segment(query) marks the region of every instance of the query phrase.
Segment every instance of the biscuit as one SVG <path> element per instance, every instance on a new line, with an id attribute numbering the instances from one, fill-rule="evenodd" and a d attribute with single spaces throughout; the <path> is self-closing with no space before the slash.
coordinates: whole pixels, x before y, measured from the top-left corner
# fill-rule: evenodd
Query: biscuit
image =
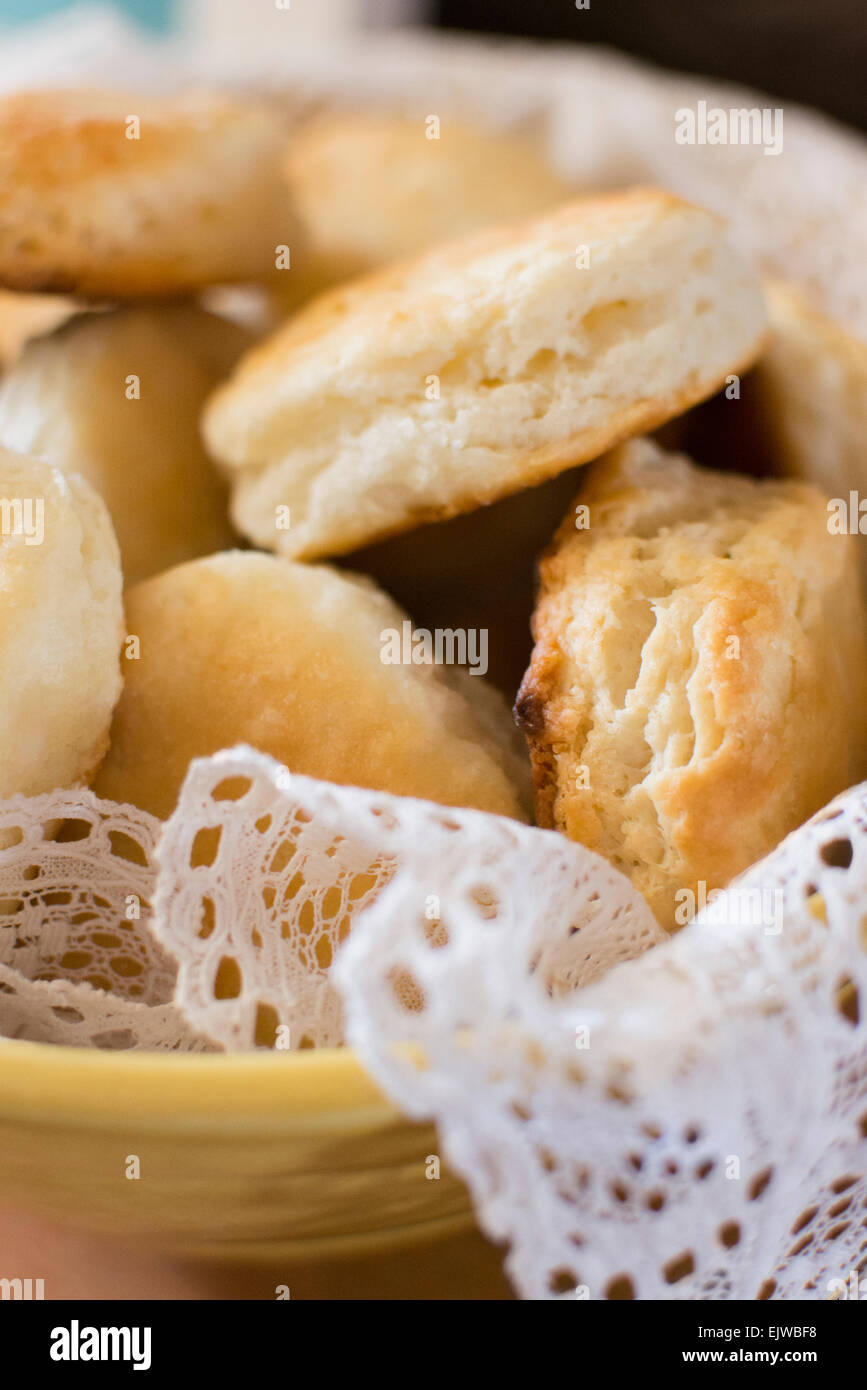
<path id="1" fill-rule="evenodd" d="M 120 691 L 120 650 L 123 633 L 122 586 L 117 545 L 106 509 L 89 485 L 78 477 L 67 477 L 48 465 L 0 448 L 0 707 L 0 796 L 29 795 L 82 784 L 94 771 L 107 746 L 112 712 Z"/>
<path id="2" fill-rule="evenodd" d="M 758 424 L 776 468 L 784 474 L 816 484 L 829 498 L 844 499 L 848 509 L 850 489 L 867 499 L 867 346 L 820 313 L 798 291 L 778 281 L 766 287 L 772 330 L 768 347 L 748 380 L 751 399 L 760 414 Z M 861 564 L 867 578 L 867 543 L 860 542 Z"/>
<path id="3" fill-rule="evenodd" d="M 281 275 L 274 293 L 284 312 L 339 282 L 487 226 L 529 217 L 570 198 L 573 186 L 558 176 L 531 142 L 512 135 L 500 135 L 444 120 L 435 130 L 431 121 L 372 111 L 330 111 L 302 121 L 292 138 L 283 164 L 294 204 L 305 231 L 304 241 L 287 274 Z"/>
<path id="4" fill-rule="evenodd" d="M 356 281 L 315 301 L 247 356 L 205 410 L 204 433 L 212 451 L 234 478 L 232 516 L 241 531 L 259 545 L 301 558 L 340 554 L 400 531 L 467 511 L 582 463 L 628 435 L 656 425 L 714 391 L 729 373 L 746 367 L 760 348 L 765 326 L 764 302 L 756 276 L 729 248 L 717 218 L 659 191 L 636 190 L 572 202 L 543 219 L 481 234 Z M 292 525 L 278 530 L 274 518 L 288 507 Z"/>
<path id="5" fill-rule="evenodd" d="M 696 468 L 685 457 L 666 454 L 647 439 L 623 445 L 591 468 L 576 505 L 588 511 L 569 513 L 541 567 L 541 590 L 534 619 L 535 650 L 515 708 L 531 749 L 539 821 L 598 851 L 629 876 L 667 929 L 687 919 L 688 895 L 720 887 L 764 854 L 833 795 L 865 776 L 866 617 L 852 537 L 829 535 L 823 495 L 801 482 L 760 481 Z"/>
<path id="6" fill-rule="evenodd" d="M 824 315 L 801 290 L 783 281 L 765 282 L 770 330 L 767 344 L 757 363 L 735 390 L 723 392 L 665 426 L 656 436 L 661 445 L 688 454 L 702 464 L 725 469 L 736 459 L 738 471 L 766 477 L 789 477 L 811 482 L 833 500 L 834 526 L 841 511 L 848 525 L 851 490 L 859 494 L 850 515 L 856 531 L 861 520 L 867 535 L 867 505 L 863 519 L 857 515 L 857 504 L 867 493 L 867 346 Z M 861 567 L 867 582 L 867 544 L 860 542 Z"/>
<path id="7" fill-rule="evenodd" d="M 77 309 L 73 301 L 61 297 L 38 294 L 32 295 L 0 290 L 0 369 L 5 369 L 17 360 L 25 344 L 29 339 L 51 331 L 74 314 Z"/>
<path id="8" fill-rule="evenodd" d="M 164 819 L 171 813 L 191 759 L 242 743 L 272 755 L 294 771 L 329 780 L 527 819 L 521 797 L 529 790 L 529 770 L 504 701 L 478 676 L 440 666 L 383 664 L 383 633 L 400 627 L 406 615 L 368 580 L 348 577 L 326 567 L 299 566 L 278 557 L 235 551 L 190 562 L 143 583 L 127 593 L 127 628 L 140 642 L 140 657 L 125 663 L 125 687 L 112 725 L 110 750 L 93 785 L 100 796 L 134 804 Z"/>
<path id="9" fill-rule="evenodd" d="M 167 99 L 128 93 L 71 90 L 23 92 L 0 99 L 0 283 L 19 290 L 47 290 L 93 298 L 135 298 L 174 295 L 215 283 L 244 280 L 273 274 L 277 246 L 294 242 L 296 227 L 280 165 L 285 143 L 283 124 L 270 110 L 203 93 Z"/>
<path id="10" fill-rule="evenodd" d="M 108 507 L 120 545 L 125 581 L 132 584 L 160 570 L 233 544 L 225 485 L 205 453 L 198 428 L 203 401 L 251 339 L 241 328 L 189 305 L 161 305 L 79 315 L 52 335 L 28 343 L 19 361 L 0 380 L 0 444 L 45 458 L 66 473 L 80 473 L 98 490 Z"/>

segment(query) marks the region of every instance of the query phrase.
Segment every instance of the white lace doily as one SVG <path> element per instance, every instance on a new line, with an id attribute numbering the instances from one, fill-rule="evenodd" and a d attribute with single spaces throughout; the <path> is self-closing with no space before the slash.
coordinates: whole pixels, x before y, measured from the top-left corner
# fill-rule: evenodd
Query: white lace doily
<path id="1" fill-rule="evenodd" d="M 347 999 L 349 1037 L 380 1084 L 413 1116 L 437 1121 L 446 1157 L 469 1184 L 482 1226 L 492 1237 L 511 1241 L 508 1269 L 524 1297 L 682 1299 L 825 1298 L 864 1261 L 867 1248 L 867 1040 L 859 1004 L 867 995 L 867 783 L 834 803 L 709 905 L 675 938 L 641 958 L 619 966 L 590 988 L 560 998 L 543 988 L 536 965 L 539 938 L 520 915 L 507 916 L 500 931 L 480 931 L 468 912 L 455 919 L 449 945 L 434 954 L 385 889 L 342 954 L 336 972 Z M 409 1012 L 394 998 L 388 981 L 404 971 L 420 981 L 424 1004 Z"/>
<path id="2" fill-rule="evenodd" d="M 598 857 L 558 835 L 500 818 L 296 777 L 265 756 L 241 747 L 192 764 L 176 814 L 161 833 L 152 818 L 77 791 L 6 802 L 0 809 L 0 1025 L 5 1038 L 163 1049 L 298 1047 L 341 1041 L 345 998 L 348 1037 L 383 1088 L 412 1116 L 437 1120 L 445 1155 L 468 1183 L 484 1229 L 511 1244 L 508 1269 L 525 1297 L 824 1298 L 867 1259 L 867 1048 L 860 1006 L 867 978 L 867 784 L 843 796 L 715 899 L 674 939 L 667 938 L 629 882 Z"/>
<path id="3" fill-rule="evenodd" d="M 228 1048 L 333 1046 L 343 1042 L 342 1007 L 329 975 L 334 954 L 350 928 L 353 916 L 370 901 L 393 870 L 366 837 L 354 834 L 353 798 L 343 789 L 289 775 L 279 762 L 243 747 L 193 762 L 159 850 L 160 872 L 155 904 L 154 932 L 179 963 L 177 995 L 188 1018 Z"/>
<path id="4" fill-rule="evenodd" d="M 296 775 L 251 749 L 240 748 L 193 762 L 159 849 L 159 873 L 153 926 L 158 938 L 179 962 L 177 997 L 191 1023 L 229 1048 L 329 1046 L 343 1042 L 342 1006 L 330 976 L 331 961 L 360 914 L 389 886 L 390 910 L 433 942 L 445 940 L 452 921 L 466 917 L 488 931 L 498 931 L 504 920 L 520 920 L 537 934 L 537 972 L 559 990 L 568 990 L 665 937 L 638 893 L 603 860 L 559 836 L 480 812 L 444 809 L 427 802 L 337 786 Z M 396 984 L 412 1000 L 414 983 L 401 977 Z M 485 987 L 498 989 L 493 976 Z"/>
<path id="5" fill-rule="evenodd" d="M 36 798 L 14 797 L 0 804 L 0 1034 L 5 1038 L 110 1048 L 201 1049 L 212 1044 L 195 1033 L 173 1003 L 176 968 L 149 929 L 154 874 L 153 854 L 160 823 L 132 807 L 117 807 L 83 790 L 50 792 Z"/>
<path id="6" fill-rule="evenodd" d="M 174 814 L 165 826 L 132 807 L 101 801 L 88 791 L 50 793 L 0 804 L 0 1034 L 7 1037 L 119 1047 L 296 1048 L 339 1045 L 344 1041 L 343 1004 L 330 976 L 334 957 L 358 919 L 389 885 L 398 916 L 415 922 L 424 939 L 440 944 L 466 915 L 482 929 L 497 933 L 506 921 L 520 921 L 536 942 L 534 967 L 549 989 L 566 994 L 666 937 L 641 897 L 607 862 L 560 836 L 480 812 L 446 809 L 427 802 L 333 785 L 293 774 L 266 755 L 242 747 L 192 762 Z M 416 998 L 416 982 L 401 976 L 394 985 L 410 1005 Z M 499 988 L 492 974 L 485 988 Z"/>

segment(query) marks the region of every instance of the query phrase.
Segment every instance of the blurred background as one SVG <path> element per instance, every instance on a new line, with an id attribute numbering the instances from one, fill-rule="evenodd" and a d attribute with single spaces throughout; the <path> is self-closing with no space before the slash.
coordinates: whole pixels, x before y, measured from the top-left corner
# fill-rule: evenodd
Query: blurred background
<path id="1" fill-rule="evenodd" d="M 260 46 L 263 36 L 277 43 L 286 40 L 285 11 L 292 10 L 292 33 L 336 34 L 341 31 L 413 24 L 610 46 L 671 68 L 746 83 L 780 98 L 809 104 L 862 129 L 867 129 L 867 11 L 863 0 L 681 0 L 652 3 L 648 0 L 515 0 L 107 0 L 102 6 L 82 5 L 75 0 L 0 0 L 0 28 L 44 23 L 63 9 L 114 9 L 152 34 L 190 35 L 214 52 Z"/>
<path id="2" fill-rule="evenodd" d="M 436 23 L 455 28 L 605 44 L 668 67 L 743 83 L 760 88 L 777 97 L 811 105 L 867 130 L 867 8 L 863 0 L 724 0 L 590 0 L 588 9 L 578 9 L 573 0 L 539 0 L 531 5 L 522 0 L 445 0 L 430 7 Z"/>

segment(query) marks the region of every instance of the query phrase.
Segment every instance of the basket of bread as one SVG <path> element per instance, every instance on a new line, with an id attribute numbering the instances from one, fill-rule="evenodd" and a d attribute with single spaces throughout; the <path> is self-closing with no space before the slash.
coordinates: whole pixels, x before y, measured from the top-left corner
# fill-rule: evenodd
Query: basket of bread
<path id="1" fill-rule="evenodd" d="M 680 80 L 622 71 L 617 61 L 421 47 L 394 39 L 407 60 L 397 89 L 393 51 L 353 92 L 347 55 L 291 95 L 214 85 L 161 93 L 86 87 L 15 92 L 0 99 L 0 681 L 0 1179 L 25 1208 L 208 1257 L 350 1258 L 484 1234 L 507 1244 L 511 1284 L 526 1298 L 821 1298 L 867 1249 L 867 1053 L 858 995 L 867 985 L 867 808 L 864 412 L 867 354 L 857 257 L 828 229 L 822 266 L 809 262 L 810 206 L 791 169 L 799 148 L 816 169 L 827 132 L 795 112 L 793 156 L 686 150 L 658 134 Z M 588 110 L 607 141 L 588 153 L 569 120 Z M 132 1197 L 122 1167 L 133 1153 L 149 1176 Z M 476 61 L 494 110 L 478 110 Z"/>

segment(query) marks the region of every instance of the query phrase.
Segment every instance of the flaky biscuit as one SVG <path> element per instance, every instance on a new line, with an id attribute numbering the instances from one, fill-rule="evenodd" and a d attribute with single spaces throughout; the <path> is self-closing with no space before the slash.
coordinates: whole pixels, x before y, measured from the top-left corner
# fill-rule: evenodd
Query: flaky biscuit
<path id="1" fill-rule="evenodd" d="M 300 123 L 290 142 L 284 164 L 293 202 L 306 234 L 289 272 L 279 277 L 273 294 L 286 310 L 339 282 L 485 227 L 534 215 L 567 199 L 574 190 L 549 167 L 542 152 L 520 136 L 495 134 L 448 120 L 436 123 L 377 111 L 352 110 L 323 112 Z"/>
<path id="2" fill-rule="evenodd" d="M 297 565 L 277 557 L 237 551 L 190 562 L 134 587 L 127 595 L 127 628 L 140 642 L 140 656 L 125 663 L 125 687 L 112 725 L 110 750 L 93 786 L 101 796 L 133 803 L 163 818 L 171 813 L 190 760 L 243 742 L 270 754 L 295 771 L 325 779 L 525 818 L 521 780 L 529 777 L 524 754 L 513 742 L 514 729 L 505 703 L 479 677 L 444 667 L 382 664 L 383 631 L 400 628 L 406 615 L 368 580 L 347 577 L 329 568 Z"/>
<path id="3" fill-rule="evenodd" d="M 766 317 L 759 282 L 728 246 L 721 223 L 710 214 L 657 191 L 638 190 L 576 201 L 537 221 L 481 234 L 358 281 L 319 299 L 247 356 L 206 410 L 203 429 L 211 448 L 234 478 L 233 520 L 257 544 L 299 557 L 339 554 L 394 533 L 466 511 L 582 463 L 629 434 L 655 426 L 708 394 L 753 358 L 761 344 Z M 281 507 L 292 515 L 290 529 L 279 529 L 274 521 Z"/>
<path id="4" fill-rule="evenodd" d="M 129 584 L 198 555 L 210 553 L 232 544 L 226 487 L 205 452 L 198 429 L 202 403 L 251 339 L 241 328 L 193 306 L 169 304 L 79 315 L 52 335 L 28 342 L 19 360 L 0 380 L 0 444 L 42 457 L 69 473 L 80 473 L 97 489 L 108 507 L 120 545 L 125 580 Z"/>
<path id="5" fill-rule="evenodd" d="M 698 468 L 644 440 L 623 445 L 593 467 L 575 505 L 589 510 L 568 515 L 541 567 L 541 591 L 534 620 L 535 650 L 515 708 L 532 750 L 538 820 L 601 853 L 632 879 L 665 927 L 674 927 L 682 890 L 716 889 L 769 850 L 830 797 L 865 775 L 865 616 L 852 537 L 829 535 L 824 497 L 802 483 L 763 481 Z"/>
<path id="6" fill-rule="evenodd" d="M 88 484 L 78 477 L 67 477 L 44 463 L 0 448 L 0 709 L 0 796 L 33 795 L 56 788 L 80 785 L 93 773 L 107 746 L 110 721 L 120 689 L 120 650 L 123 633 L 122 588 L 117 543 L 104 505 Z"/>
<path id="7" fill-rule="evenodd" d="M 0 283 L 16 289 L 57 291 L 92 298 L 135 298 L 171 295 L 209 285 L 270 275 L 274 271 L 277 246 L 294 243 L 296 227 L 280 166 L 285 140 L 282 122 L 267 109 L 203 93 L 168 98 L 88 90 L 22 92 L 0 99 Z"/>

